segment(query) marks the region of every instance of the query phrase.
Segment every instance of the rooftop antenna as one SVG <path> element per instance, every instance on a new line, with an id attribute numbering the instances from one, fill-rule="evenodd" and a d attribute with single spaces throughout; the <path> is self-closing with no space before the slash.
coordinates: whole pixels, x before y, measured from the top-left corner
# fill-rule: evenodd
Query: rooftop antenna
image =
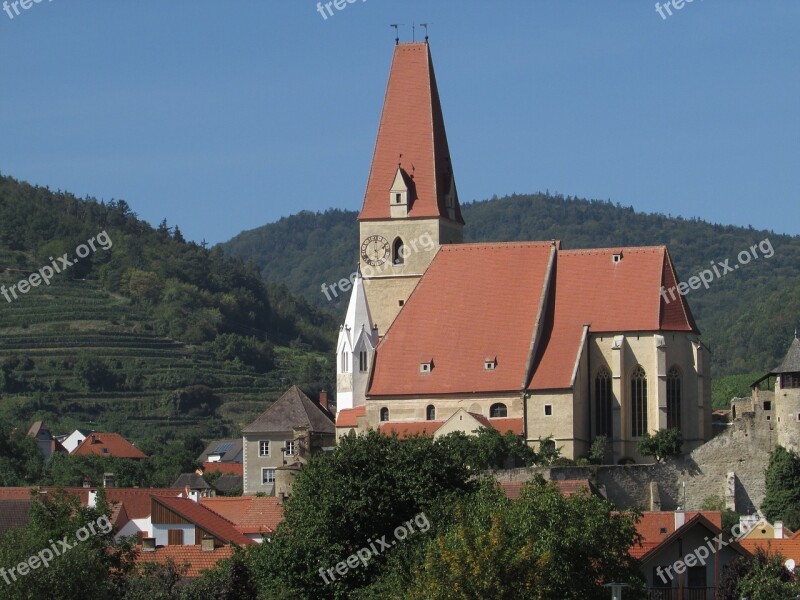
<path id="1" fill-rule="evenodd" d="M 425 42 L 428 43 L 429 37 L 428 33 L 428 29 L 429 23 L 422 23 L 419 25 L 425 29 Z"/>
<path id="2" fill-rule="evenodd" d="M 412 20 L 412 42 L 415 42 L 415 24 Z"/>
<path id="3" fill-rule="evenodd" d="M 396 45 L 399 45 L 399 27 L 403 25 L 404 24 L 390 24 L 390 27 L 394 28 L 396 32 L 396 37 L 395 39 Z"/>
<path id="4" fill-rule="evenodd" d="M 402 160 L 402 158 L 403 154 L 401 153 L 399 154 L 398 163 L 398 168 L 401 168 Z"/>

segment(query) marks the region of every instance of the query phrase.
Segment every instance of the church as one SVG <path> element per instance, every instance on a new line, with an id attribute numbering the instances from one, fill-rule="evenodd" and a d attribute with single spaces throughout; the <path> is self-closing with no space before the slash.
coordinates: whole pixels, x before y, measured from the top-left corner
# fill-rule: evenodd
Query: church
<path id="1" fill-rule="evenodd" d="M 687 453 L 711 438 L 710 356 L 683 295 L 672 301 L 660 292 L 679 283 L 668 249 L 663 246 L 565 250 L 559 240 L 501 243 L 463 243 L 464 226 L 428 41 L 396 44 L 364 200 L 358 217 L 360 233 L 359 268 L 337 344 L 337 435 L 374 429 L 399 435 L 452 430 L 457 419 L 516 433 L 538 449 L 539 440 L 551 436 L 564 457 L 576 459 L 586 455 L 596 437 L 606 436 L 611 444 L 607 462 L 644 461 L 635 449 L 642 434 L 679 426 Z"/>

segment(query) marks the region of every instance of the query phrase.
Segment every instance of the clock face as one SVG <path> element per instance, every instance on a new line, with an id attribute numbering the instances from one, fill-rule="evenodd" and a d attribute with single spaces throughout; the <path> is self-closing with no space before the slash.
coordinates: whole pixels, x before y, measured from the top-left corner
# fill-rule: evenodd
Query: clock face
<path id="1" fill-rule="evenodd" d="M 366 238 L 361 245 L 361 256 L 365 263 L 371 266 L 378 266 L 383 264 L 389 256 L 390 250 L 388 241 L 380 235 L 373 235 Z"/>

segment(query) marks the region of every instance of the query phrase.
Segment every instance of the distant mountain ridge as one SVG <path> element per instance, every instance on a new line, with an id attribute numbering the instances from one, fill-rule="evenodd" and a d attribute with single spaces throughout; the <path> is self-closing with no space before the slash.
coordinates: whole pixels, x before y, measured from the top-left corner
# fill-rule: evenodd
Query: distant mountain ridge
<path id="1" fill-rule="evenodd" d="M 687 298 L 705 340 L 712 350 L 712 372 L 715 377 L 766 371 L 774 367 L 784 354 L 800 321 L 800 237 L 659 214 L 644 214 L 608 201 L 587 200 L 541 193 L 530 195 L 517 195 L 463 204 L 465 242 L 539 240 L 560 239 L 564 248 L 583 248 L 667 245 L 682 282 L 716 266 L 721 276 L 710 281 L 707 289 L 690 290 Z M 266 281 L 281 282 L 313 303 L 343 311 L 346 298 L 326 298 L 321 287 L 347 277 L 355 268 L 359 251 L 357 212 L 334 209 L 319 213 L 304 211 L 240 234 L 220 245 L 226 254 L 256 264 Z M 738 255 L 761 243 L 764 249 L 772 248 L 732 271 L 725 272 L 721 264 L 736 265 Z"/>

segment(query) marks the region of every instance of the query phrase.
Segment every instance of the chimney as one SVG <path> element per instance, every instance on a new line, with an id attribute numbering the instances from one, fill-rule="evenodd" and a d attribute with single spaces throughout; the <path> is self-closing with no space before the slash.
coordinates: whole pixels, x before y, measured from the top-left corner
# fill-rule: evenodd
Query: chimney
<path id="1" fill-rule="evenodd" d="M 214 538 L 206 535 L 207 536 L 203 536 L 201 543 L 201 552 L 215 552 L 215 547 Z"/>
<path id="2" fill-rule="evenodd" d="M 774 539 L 784 539 L 784 529 L 782 521 L 775 521 L 774 526 Z"/>
<path id="3" fill-rule="evenodd" d="M 83 481 L 83 488 L 90 488 L 91 486 L 91 480 L 87 477 L 85 477 Z"/>
<path id="4" fill-rule="evenodd" d="M 322 390 L 319 394 L 319 402 L 320 406 L 326 410 L 330 410 L 329 407 L 328 392 L 324 390 Z"/>
<path id="5" fill-rule="evenodd" d="M 679 507 L 674 513 L 675 519 L 675 529 L 676 531 L 685 524 L 685 512 L 683 507 Z"/>
<path id="6" fill-rule="evenodd" d="M 115 473 L 103 473 L 103 487 L 107 488 L 111 488 L 115 487 Z"/>

